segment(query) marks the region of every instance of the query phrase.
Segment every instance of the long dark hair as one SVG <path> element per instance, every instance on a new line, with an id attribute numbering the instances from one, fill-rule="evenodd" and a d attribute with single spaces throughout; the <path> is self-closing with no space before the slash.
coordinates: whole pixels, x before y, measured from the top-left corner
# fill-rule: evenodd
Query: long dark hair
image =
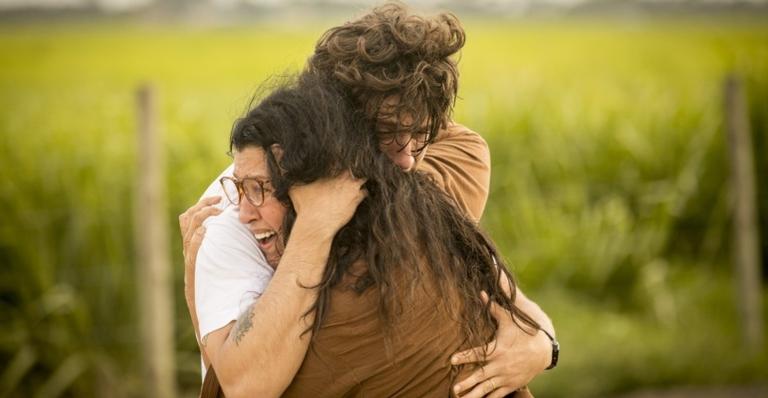
<path id="1" fill-rule="evenodd" d="M 303 74 L 296 81 L 275 90 L 234 125 L 229 149 L 241 150 L 248 147 L 264 148 L 275 197 L 290 209 L 283 228 L 287 240 L 295 216 L 288 193 L 292 185 L 311 182 L 323 177 L 334 176 L 349 168 L 355 176 L 365 178 L 368 195 L 359 206 L 350 222 L 339 231 L 333 241 L 328 263 L 321 281 L 317 286 L 319 297 L 306 314 L 316 314 L 312 330 L 318 332 L 329 309 L 331 289 L 339 285 L 344 277 L 352 276 L 354 290 L 360 294 L 369 289 L 377 289 L 380 297 L 379 313 L 384 325 L 390 325 L 402 309 L 403 298 L 426 284 L 435 287 L 441 297 L 442 309 L 460 321 L 466 341 L 472 345 L 484 345 L 496 327 L 488 306 L 480 300 L 479 292 L 483 290 L 518 319 L 532 327 L 539 327 L 534 321 L 514 305 L 515 290 L 512 276 L 501 261 L 491 240 L 478 229 L 477 225 L 461 212 L 450 197 L 423 172 L 404 172 L 379 151 L 371 122 L 350 104 L 350 98 L 335 83 L 312 74 Z M 510 298 L 502 291 L 499 282 L 502 277 L 509 278 L 513 290 Z M 362 274 L 351 275 L 354 264 L 364 261 L 367 267 Z M 273 144 L 279 144 L 283 151 L 279 160 L 271 150 Z"/>

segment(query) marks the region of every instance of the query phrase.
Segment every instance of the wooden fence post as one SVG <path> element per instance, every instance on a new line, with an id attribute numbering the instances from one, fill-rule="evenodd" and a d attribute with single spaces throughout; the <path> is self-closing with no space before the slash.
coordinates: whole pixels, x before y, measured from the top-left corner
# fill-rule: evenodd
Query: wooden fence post
<path id="1" fill-rule="evenodd" d="M 761 282 L 759 263 L 760 255 L 757 221 L 755 175 L 752 143 L 746 98 L 741 80 L 732 74 L 726 77 L 724 86 L 725 94 L 725 113 L 729 152 L 730 156 L 732 207 L 733 225 L 732 246 L 736 270 L 736 286 L 739 310 L 742 320 L 745 347 L 752 352 L 759 353 L 763 345 L 763 332 Z"/>
<path id="2" fill-rule="evenodd" d="M 145 396 L 164 398 L 172 398 L 176 396 L 176 385 L 173 294 L 170 263 L 167 206 L 165 187 L 165 172 L 162 139 L 157 124 L 156 96 L 152 85 L 142 85 L 137 91 L 137 125 L 138 129 L 136 198 L 134 212 L 134 221 L 135 239 L 137 246 L 137 286 L 141 335 L 142 364 L 145 377 Z"/>

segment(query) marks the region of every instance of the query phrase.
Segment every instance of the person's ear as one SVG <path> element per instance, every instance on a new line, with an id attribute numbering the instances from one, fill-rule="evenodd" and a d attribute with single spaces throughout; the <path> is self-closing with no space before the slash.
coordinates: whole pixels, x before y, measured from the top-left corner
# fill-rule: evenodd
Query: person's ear
<path id="1" fill-rule="evenodd" d="M 285 169 L 282 166 L 282 162 L 281 162 L 283 154 L 283 150 L 281 146 L 279 144 L 275 143 L 270 146 L 269 149 L 275 159 L 281 174 L 284 174 Z"/>
<path id="2" fill-rule="evenodd" d="M 275 143 L 270 146 L 270 150 L 275 158 L 278 162 L 281 160 L 283 153 L 282 147 L 279 144 Z"/>

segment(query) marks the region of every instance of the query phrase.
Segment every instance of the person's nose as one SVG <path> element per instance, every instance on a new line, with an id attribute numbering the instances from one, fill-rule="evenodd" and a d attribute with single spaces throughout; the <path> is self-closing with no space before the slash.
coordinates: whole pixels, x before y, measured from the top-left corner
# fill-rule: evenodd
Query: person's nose
<path id="1" fill-rule="evenodd" d="M 239 206 L 239 218 L 240 222 L 244 224 L 248 224 L 261 218 L 260 215 L 259 208 L 250 203 L 244 196 L 240 201 Z"/>
<path id="2" fill-rule="evenodd" d="M 402 169 L 406 171 L 410 170 L 415 164 L 415 160 L 413 155 L 413 151 L 415 147 L 415 143 L 411 140 L 405 146 L 395 153 L 393 161 Z"/>

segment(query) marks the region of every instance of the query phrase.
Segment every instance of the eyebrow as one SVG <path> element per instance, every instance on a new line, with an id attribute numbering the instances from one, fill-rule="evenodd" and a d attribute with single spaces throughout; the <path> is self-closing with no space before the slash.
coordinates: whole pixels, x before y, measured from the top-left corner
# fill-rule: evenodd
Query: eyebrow
<path id="1" fill-rule="evenodd" d="M 270 178 L 266 176 L 262 175 L 247 175 L 243 177 L 239 177 L 237 173 L 233 171 L 232 176 L 237 179 L 240 180 L 250 178 L 250 179 L 269 180 Z"/>
<path id="2" fill-rule="evenodd" d="M 410 125 L 405 125 L 390 121 L 379 121 L 376 127 L 376 131 L 381 132 L 385 132 L 389 133 L 396 132 L 404 132 L 408 131 L 415 132 L 424 132 L 428 129 L 428 125 L 416 126 L 412 124 Z"/>

